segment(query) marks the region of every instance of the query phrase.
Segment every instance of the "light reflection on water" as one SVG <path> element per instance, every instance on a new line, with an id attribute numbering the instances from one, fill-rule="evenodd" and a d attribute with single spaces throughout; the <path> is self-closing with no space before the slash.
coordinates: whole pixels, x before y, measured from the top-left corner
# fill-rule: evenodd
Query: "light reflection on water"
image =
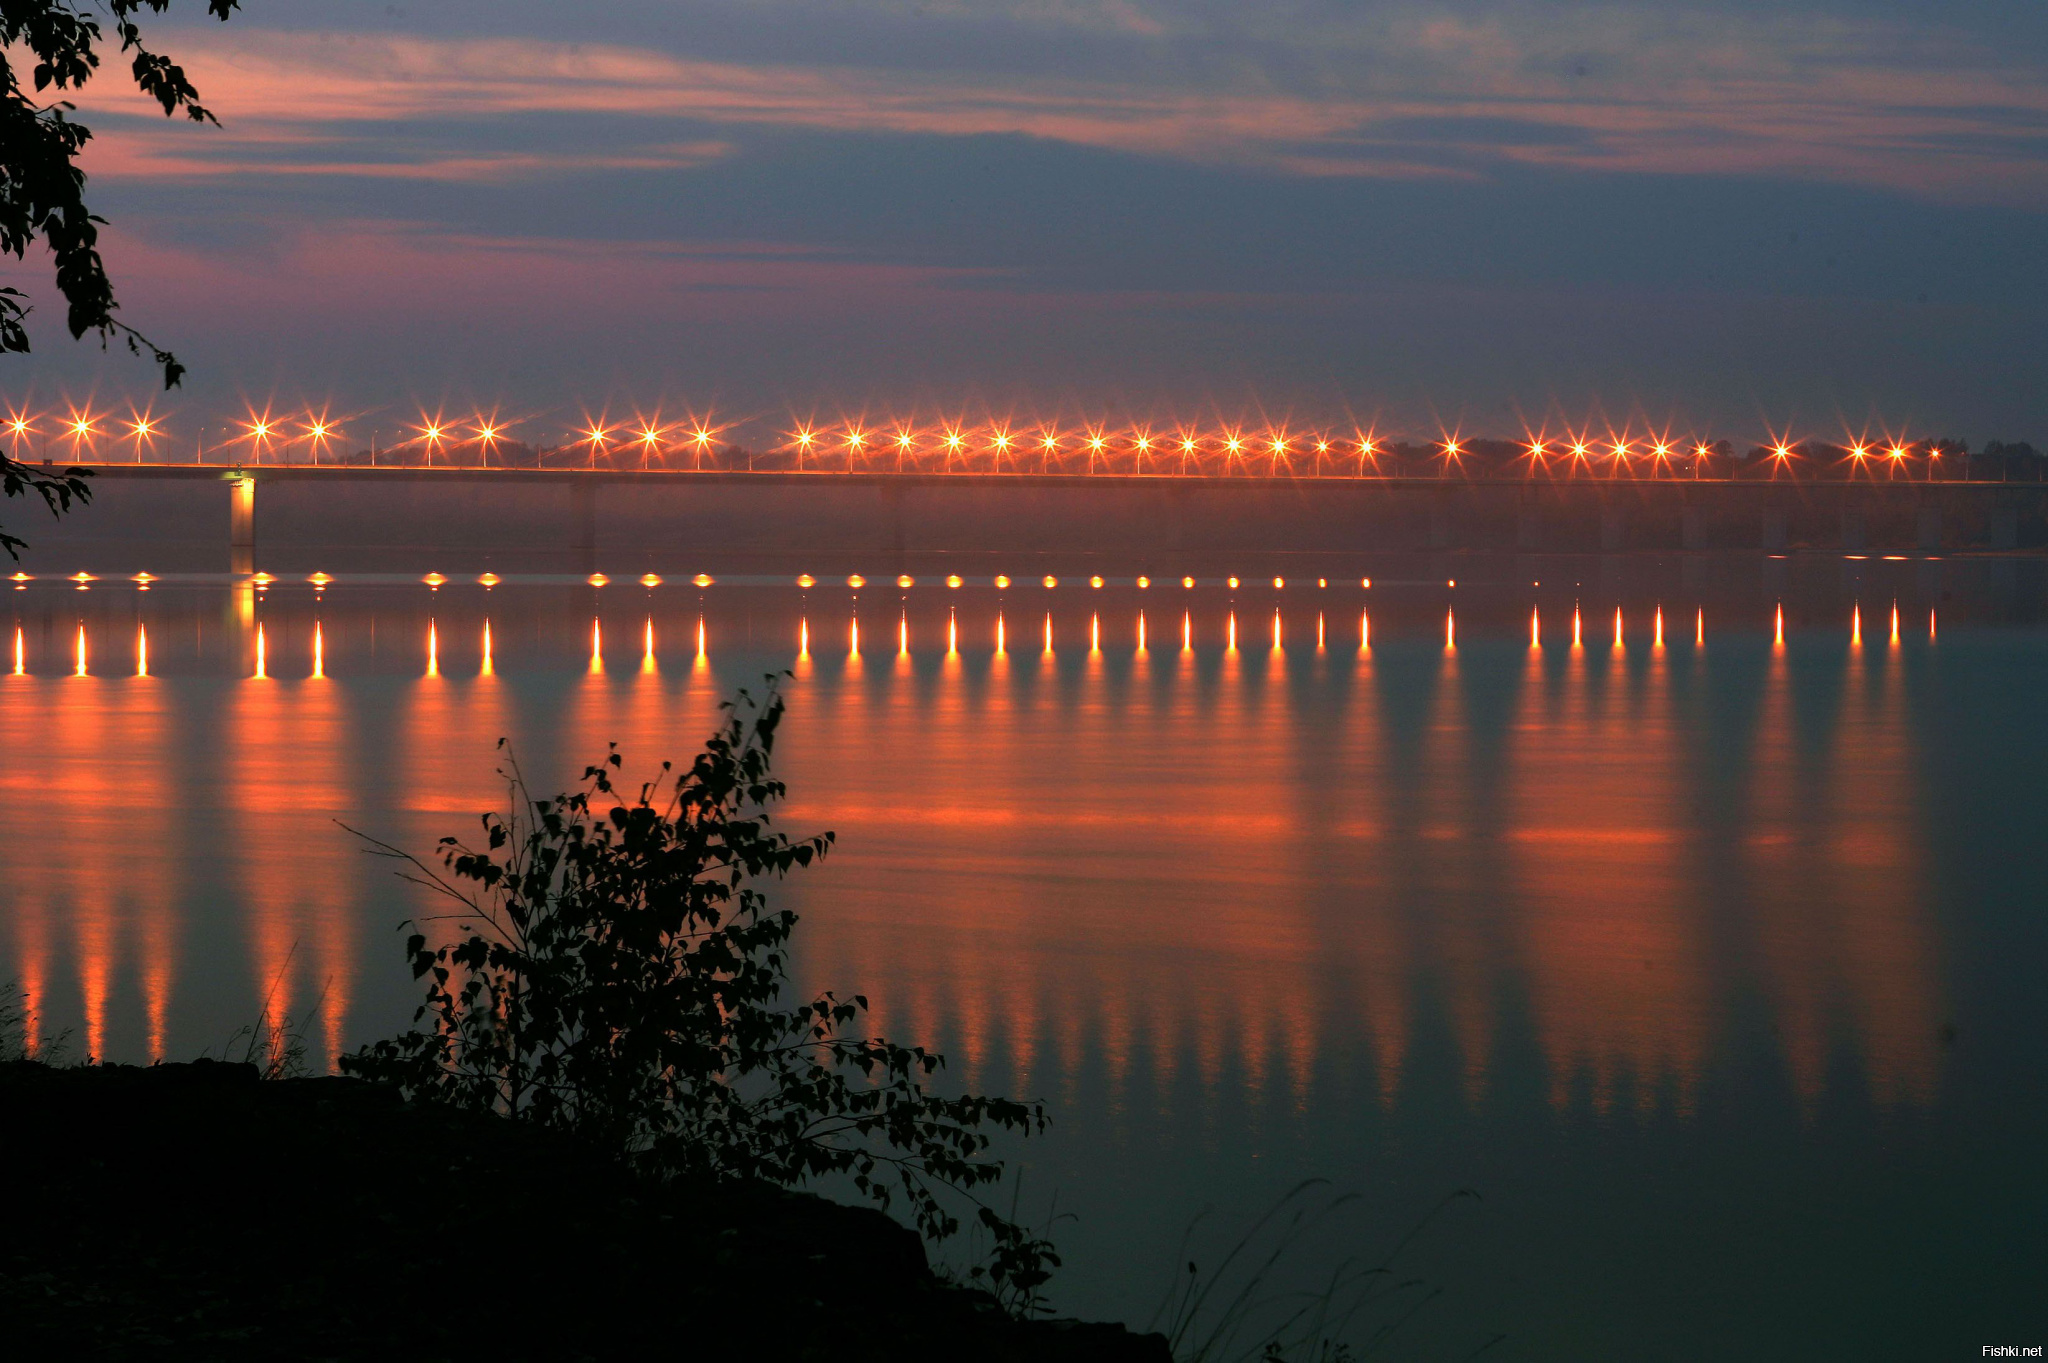
<path id="1" fill-rule="evenodd" d="M 1702 1152 L 1763 1112 L 1817 1132 L 1831 1110 L 1861 1112 L 1853 1141 L 1959 1108 L 1947 1048 L 1980 924 L 1959 903 L 1955 857 L 2009 858 L 1944 818 L 1961 776 L 1943 742 L 1982 745 L 2040 725 L 2017 701 L 1959 732 L 1953 692 L 1977 669 L 2003 670 L 2020 695 L 2048 680 L 2040 633 L 2029 624 L 1933 629 L 1936 595 L 1887 585 L 1848 600 L 1770 592 L 1657 600 L 1613 590 L 1344 592 L 1033 590 L 350 588 L 197 589 L 18 595 L 14 676 L 0 678 L 0 798 L 28 835 L 0 843 L 6 914 L 0 969 L 81 1052 L 118 1059 L 183 1058 L 262 1016 L 293 1017 L 322 1056 L 402 1024 L 413 1000 L 392 925 L 418 905 L 336 822 L 422 852 L 504 801 L 493 747 L 503 735 L 537 786 L 555 789 L 618 740 L 632 775 L 692 754 L 732 689 L 786 666 L 791 713 L 777 761 L 793 792 L 785 827 L 837 830 L 839 850 L 779 892 L 805 913 L 799 968 L 805 985 L 867 992 L 880 1029 L 946 1049 L 964 1083 L 1052 1099 L 1061 1125 L 1030 1166 L 1074 1207 L 1129 1202 L 1073 1230 L 1072 1305 L 1141 1318 L 1152 1287 L 1120 1280 L 1117 1264 L 1164 1264 L 1180 1222 L 1205 1198 L 1242 1206 L 1304 1174 L 1447 1179 L 1514 1185 L 1554 1157 L 1586 1179 L 1697 1179 L 1703 1206 L 1730 1196 Z M 1543 1346 L 1554 1296 L 1477 1281 L 1462 1287 L 1488 1326 Z M 1610 1172 L 1593 1156 L 1611 1124 L 1666 1134 L 1665 1166 Z M 1523 1164 L 1473 1154 L 1474 1173 L 1399 1152 L 1470 1141 L 1529 1152 Z M 1563 1274 L 1653 1272 L 1562 1252 Z M 2000 1062 L 2031 1074 L 2042 1061 L 2038 1036 Z"/>

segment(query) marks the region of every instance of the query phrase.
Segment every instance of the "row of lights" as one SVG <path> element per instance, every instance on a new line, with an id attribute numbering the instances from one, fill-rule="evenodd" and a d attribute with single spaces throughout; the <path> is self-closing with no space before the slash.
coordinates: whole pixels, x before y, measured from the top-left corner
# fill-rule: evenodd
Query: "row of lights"
<path id="1" fill-rule="evenodd" d="M 86 627 L 82 621 L 76 630 L 73 676 L 89 676 Z M 28 676 L 25 631 L 17 624 L 13 639 L 13 676 Z M 437 624 L 428 622 L 427 676 L 440 676 Z M 590 671 L 604 671 L 601 622 L 592 619 Z M 324 678 L 324 637 L 318 620 L 313 633 L 313 678 Z M 265 632 L 259 622 L 255 640 L 255 678 L 267 680 Z M 149 676 L 146 627 L 137 626 L 136 676 Z M 650 617 L 643 634 L 643 670 L 652 670 L 655 654 L 654 627 Z M 1652 613 L 1653 646 L 1660 651 L 1666 646 L 1664 613 L 1660 604 Z M 1532 651 L 1544 648 L 1540 610 L 1531 608 L 1529 644 Z M 1575 604 L 1571 618 L 1571 648 L 1576 652 L 1584 647 L 1582 613 Z M 1780 604 L 1773 615 L 1773 646 L 1779 651 L 1785 647 L 1785 615 Z M 1891 603 L 1889 644 L 1895 649 L 1901 645 L 1901 620 L 1897 602 Z M 1624 611 L 1617 606 L 1613 618 L 1612 648 L 1625 647 Z M 483 675 L 493 674 L 490 622 L 483 623 Z M 1863 642 L 1860 602 L 1852 606 L 1851 646 L 1861 649 Z M 1361 610 L 1359 621 L 1360 653 L 1371 650 L 1370 613 Z M 1444 639 L 1446 652 L 1456 648 L 1455 610 L 1446 610 Z M 1184 612 L 1181 633 L 1182 652 L 1193 652 L 1193 616 Z M 1226 649 L 1234 653 L 1238 646 L 1237 616 L 1234 610 L 1227 615 Z M 807 617 L 799 624 L 799 660 L 810 657 L 810 634 Z M 701 616 L 695 633 L 699 665 L 708 654 L 706 631 Z M 1277 607 L 1272 618 L 1272 649 L 1282 650 L 1283 622 Z M 948 616 L 947 653 L 959 652 L 958 621 Z M 1090 619 L 1090 652 L 1101 651 L 1100 615 Z M 1048 613 L 1044 622 L 1043 644 L 1046 654 L 1054 651 L 1054 622 Z M 1326 647 L 1326 621 L 1319 611 L 1316 620 L 1316 648 L 1319 653 Z M 1142 655 L 1146 647 L 1146 618 L 1142 610 L 1137 617 L 1137 648 Z M 1694 644 L 1705 645 L 1704 610 L 1698 609 L 1695 616 Z M 909 653 L 908 621 L 899 619 L 898 651 Z M 1005 652 L 1005 621 L 997 615 L 995 643 L 997 654 Z M 850 623 L 850 653 L 860 654 L 858 617 Z M 1929 642 L 1936 638 L 1936 614 L 1930 606 L 1927 625 Z"/>
<path id="2" fill-rule="evenodd" d="M 1169 436 L 1156 436 L 1144 428 L 1116 434 L 1097 426 L 1072 435 L 1048 427 L 1019 432 L 997 423 L 981 429 L 950 425 L 922 433 L 901 425 L 888 432 L 851 423 L 835 428 L 800 424 L 788 433 L 787 445 L 801 456 L 837 450 L 850 458 L 869 453 L 943 451 L 949 457 L 984 453 L 998 459 L 1036 453 L 1047 458 L 1074 450 L 1105 458 L 1112 454 L 1249 457 L 1263 454 L 1277 461 L 1301 452 L 1373 460 L 1386 451 L 1385 441 L 1365 431 L 1344 439 L 1271 430 L 1255 436 L 1234 429 L 1211 435 L 1184 428 Z M 1711 457 L 1714 449 L 1703 441 L 1686 444 L 1665 439 L 1591 441 L 1582 437 L 1554 440 L 1538 435 L 1525 441 L 1526 457 L 1540 465 L 1555 457 L 1579 463 L 1610 461 L 1620 465 L 1643 456 L 1661 463 L 1691 455 L 1699 461 Z M 712 446 L 721 429 L 696 422 L 666 426 L 646 422 L 618 428 L 594 424 L 575 433 L 594 455 L 616 446 L 653 452 L 686 444 L 701 454 Z M 399 444 L 419 444 L 428 457 L 452 444 L 476 443 L 487 451 L 503 439 L 510 424 L 478 413 L 467 425 L 435 417 L 410 428 L 416 433 Z M 293 427 L 291 419 L 260 416 L 239 423 L 240 437 L 255 448 L 304 438 L 317 453 L 341 434 L 340 425 L 324 416 L 309 413 Z M 76 410 L 61 419 L 57 433 L 80 445 L 103 433 L 135 441 L 138 449 L 163 434 L 160 422 L 145 412 L 122 421 Z M 1902 462 L 1918 447 L 1896 439 L 1883 446 L 1856 439 L 1844 447 L 1855 461 L 1881 458 Z M 1449 434 L 1434 444 L 1439 456 L 1454 463 L 1470 453 L 1470 442 Z M 33 417 L 15 411 L 5 425 L 17 441 L 39 433 Z M 1769 448 L 1774 459 L 1789 462 L 1799 446 L 1780 438 Z M 1926 456 L 1938 460 L 1942 450 L 1929 443 Z"/>

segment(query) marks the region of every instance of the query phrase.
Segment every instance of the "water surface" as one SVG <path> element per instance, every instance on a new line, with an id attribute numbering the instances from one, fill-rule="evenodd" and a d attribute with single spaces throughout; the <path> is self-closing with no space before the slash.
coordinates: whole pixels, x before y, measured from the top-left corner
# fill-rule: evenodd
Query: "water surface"
<path id="1" fill-rule="evenodd" d="M 402 1026 L 415 999 L 394 927 L 419 901 L 338 824 L 423 851 L 502 803 L 500 736 L 536 785 L 558 787 L 617 740 L 632 774 L 693 753 L 731 690 L 786 667 L 788 828 L 836 830 L 835 854 L 779 891 L 799 911 L 802 982 L 871 996 L 881 1029 L 943 1048 L 960 1082 L 1049 1100 L 1056 1129 L 1026 1152 L 1026 1210 L 1058 1197 L 1062 1309 L 1144 1322 L 1172 1272 L 1183 1227 L 1205 1205 L 1232 1227 L 1308 1175 L 1364 1195 L 1301 1246 L 1311 1262 L 1376 1253 L 1453 1188 L 1473 1187 L 1403 1261 L 1445 1292 L 1400 1335 L 1413 1357 L 1457 1357 L 1500 1332 L 1499 1357 L 1941 1356 L 2038 1338 L 2048 1105 L 2042 866 L 2035 852 L 2048 664 L 2035 562 L 1561 558 L 1385 560 L 1273 583 L 1274 564 L 1161 563 L 1093 586 L 1044 562 L 946 587 L 947 564 L 888 563 L 860 585 L 709 573 L 714 583 L 281 581 L 261 591 L 206 581 L 30 581 L 12 595 L 16 675 L 0 678 L 0 788 L 15 830 L 0 848 L 0 969 L 78 1052 L 129 1061 L 190 1056 L 264 1016 L 295 1018 L 321 1057 Z"/>

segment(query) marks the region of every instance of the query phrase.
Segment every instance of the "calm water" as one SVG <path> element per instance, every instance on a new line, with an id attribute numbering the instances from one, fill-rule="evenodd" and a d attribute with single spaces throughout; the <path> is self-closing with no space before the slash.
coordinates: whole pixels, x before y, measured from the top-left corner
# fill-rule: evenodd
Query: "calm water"
<path id="1" fill-rule="evenodd" d="M 335 821 L 423 851 L 502 802 L 493 744 L 506 735 L 535 784 L 557 786 L 617 739 L 632 771 L 692 754 L 730 690 L 788 666 L 788 828 L 837 830 L 840 850 L 781 892 L 801 913 L 803 983 L 869 993 L 883 1031 L 938 1044 L 968 1083 L 1050 1100 L 1057 1128 L 1027 1152 L 1026 1210 L 1058 1197 L 1062 1308 L 1145 1322 L 1192 1216 L 1213 1206 L 1198 1254 L 1307 1175 L 1363 1196 L 1299 1243 L 1311 1267 L 1378 1252 L 1456 1187 L 1481 1193 L 1440 1219 L 1404 1263 L 1445 1291 L 1400 1337 L 1413 1357 L 1457 1357 L 1502 1332 L 1497 1358 L 1974 1357 L 1985 1342 L 2043 1343 L 2048 1195 L 2048 941 L 2040 844 L 2048 654 L 2038 563 L 1741 559 L 1387 561 L 1273 588 L 1270 565 L 1153 565 L 1154 583 L 974 579 L 948 590 L 943 567 L 889 564 L 865 586 L 720 577 L 715 585 L 336 581 L 332 586 L 30 582 L 11 596 L 15 676 L 0 678 L 0 784 L 13 830 L 0 849 L 0 969 L 80 1051 L 121 1060 L 189 1057 L 266 1012 L 297 1017 L 324 1054 L 401 1026 L 415 998 L 394 927 L 415 902 Z"/>

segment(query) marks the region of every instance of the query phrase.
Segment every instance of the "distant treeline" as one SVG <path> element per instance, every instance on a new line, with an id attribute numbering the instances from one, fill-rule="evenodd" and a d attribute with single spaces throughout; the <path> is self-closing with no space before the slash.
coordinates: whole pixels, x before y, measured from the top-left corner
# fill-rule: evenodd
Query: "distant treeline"
<path id="1" fill-rule="evenodd" d="M 1549 442 L 1538 451 L 1519 441 L 1387 442 L 1362 453 L 1354 440 L 1318 448 L 1309 440 L 1280 453 L 1249 443 L 1235 453 L 1207 443 L 1195 452 L 1161 444 L 1139 450 L 1130 439 L 1109 441 L 1106 448 L 1047 451 L 1019 446 L 1015 451 L 869 448 L 755 449 L 738 443 L 666 446 L 628 445 L 595 451 L 589 444 L 542 446 L 513 441 L 448 443 L 426 460 L 418 446 L 327 453 L 318 462 L 365 466 L 387 464 L 628 471 L 645 469 L 855 472 L 1121 474 L 1196 474 L 1208 476 L 1365 476 L 1477 480 L 1538 478 L 1795 479 L 1843 481 L 2048 481 L 2048 458 L 2026 442 L 1990 441 L 1975 449 L 1962 439 L 1944 439 L 1863 446 L 1812 441 L 1737 449 L 1725 440 L 1701 446 L 1633 443 L 1618 453 L 1612 443 Z M 309 462 L 273 455 L 262 462 Z"/>

